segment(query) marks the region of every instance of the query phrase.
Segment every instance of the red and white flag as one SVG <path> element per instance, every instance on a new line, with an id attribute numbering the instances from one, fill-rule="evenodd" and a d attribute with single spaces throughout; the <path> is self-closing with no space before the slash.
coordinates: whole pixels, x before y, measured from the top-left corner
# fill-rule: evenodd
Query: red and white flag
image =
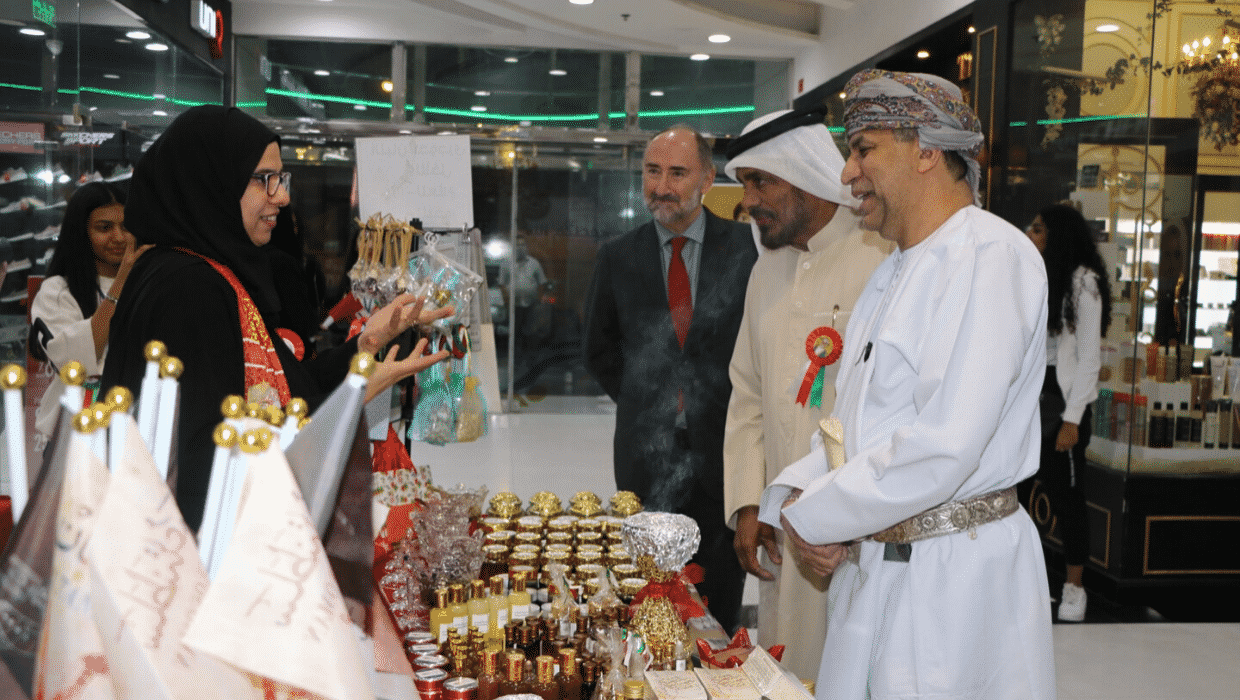
<path id="1" fill-rule="evenodd" d="M 113 415 L 112 421 L 123 421 L 123 458 L 115 465 L 95 523 L 95 534 L 84 552 L 91 572 L 93 616 L 106 654 L 117 698 L 139 700 L 224 700 L 262 698 L 261 685 L 228 664 L 184 646 L 182 639 L 207 591 L 209 581 L 199 558 L 192 534 L 179 512 L 173 496 L 141 438 L 137 424 L 129 415 Z"/>
<path id="2" fill-rule="evenodd" d="M 107 468 L 91 449 L 91 436 L 73 431 L 69 440 L 64 480 L 58 512 L 48 600 L 42 633 L 35 661 L 34 700 L 111 700 L 115 697 L 107 659 L 92 613 L 92 579 L 84 554 L 95 528 L 98 514 L 109 479 Z"/>
<path id="3" fill-rule="evenodd" d="M 283 454 L 275 447 L 249 457 L 246 488 L 239 508 L 233 538 L 217 575 L 184 638 L 186 645 L 264 679 L 263 695 L 273 698 L 319 697 L 328 700 L 371 700 L 375 697 L 362 656 L 359 650 L 358 638 L 308 510 Z"/>

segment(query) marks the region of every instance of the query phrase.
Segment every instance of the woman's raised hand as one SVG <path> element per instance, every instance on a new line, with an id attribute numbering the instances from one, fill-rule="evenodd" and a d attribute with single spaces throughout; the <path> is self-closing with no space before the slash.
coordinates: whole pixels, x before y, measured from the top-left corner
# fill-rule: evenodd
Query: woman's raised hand
<path id="1" fill-rule="evenodd" d="M 456 311 L 452 306 L 430 310 L 424 310 L 425 298 L 412 294 L 402 294 L 372 315 L 358 339 L 358 346 L 360 350 L 376 355 L 390 342 L 404 331 L 416 324 L 424 325 L 452 315 Z"/>

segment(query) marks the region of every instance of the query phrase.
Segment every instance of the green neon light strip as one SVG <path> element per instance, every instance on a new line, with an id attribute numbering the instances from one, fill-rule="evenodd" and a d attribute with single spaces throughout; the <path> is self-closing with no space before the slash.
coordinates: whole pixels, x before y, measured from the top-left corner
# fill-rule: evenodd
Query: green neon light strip
<path id="1" fill-rule="evenodd" d="M 1034 124 L 1041 125 L 1069 124 L 1126 119 L 1139 119 L 1146 118 L 1147 114 L 1129 114 L 1127 115 L 1117 115 L 1089 116 L 1054 120 L 1050 119 L 1037 120 Z M 1030 124 L 1024 120 L 1017 122 L 1010 122 L 1008 126 L 1015 127 L 1026 127 Z"/>
<path id="2" fill-rule="evenodd" d="M 466 117 L 472 120 L 484 119 L 508 121 L 555 122 L 592 121 L 599 119 L 598 114 L 564 115 L 513 115 L 498 113 L 426 107 L 424 112 L 441 115 Z M 271 95 L 283 96 L 295 99 L 305 99 L 354 105 L 358 104 L 381 109 L 390 109 L 391 103 L 350 98 L 339 96 L 297 92 L 268 87 L 265 92 Z M 751 112 L 755 109 L 751 104 L 729 107 L 697 109 L 641 111 L 638 116 L 646 118 L 702 116 L 708 115 Z M 156 101 L 152 95 L 83 86 L 80 90 L 60 89 L 59 93 L 73 95 L 88 93 L 147 101 Z M 196 106 L 207 103 L 166 97 L 167 102 L 181 106 Z M 0 87 L 36 91 L 42 91 L 40 87 L 0 82 Z M 267 101 L 239 102 L 237 107 L 252 108 L 266 107 Z M 624 112 L 609 112 L 608 119 L 622 119 L 626 116 Z M 416 106 L 407 104 L 405 109 L 416 112 Z M 842 131 L 841 126 L 832 129 Z"/>

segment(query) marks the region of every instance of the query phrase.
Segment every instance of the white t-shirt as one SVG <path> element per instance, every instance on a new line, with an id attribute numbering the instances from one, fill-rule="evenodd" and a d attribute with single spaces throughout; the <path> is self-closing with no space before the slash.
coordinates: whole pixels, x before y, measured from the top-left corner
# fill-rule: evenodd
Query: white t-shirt
<path id="1" fill-rule="evenodd" d="M 44 280 L 32 303 L 31 312 L 32 323 L 43 322 L 49 335 L 43 338 L 43 350 L 56 372 L 67 363 L 76 360 L 82 364 L 88 378 L 97 378 L 101 372 L 106 356 L 106 349 L 102 356 L 96 358 L 91 320 L 85 317 L 69 289 L 67 280 L 61 276 L 53 276 Z M 43 437 L 49 437 L 54 429 L 58 413 L 56 407 L 65 387 L 56 375 L 41 400 L 36 415 L 36 429 Z M 98 290 L 110 289 L 114 278 L 97 276 Z"/>

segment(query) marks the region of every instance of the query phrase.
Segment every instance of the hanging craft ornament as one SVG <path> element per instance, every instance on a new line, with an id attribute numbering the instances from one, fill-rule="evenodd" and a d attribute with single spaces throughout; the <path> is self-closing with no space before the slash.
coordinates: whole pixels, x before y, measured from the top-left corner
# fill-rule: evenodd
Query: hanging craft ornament
<path id="1" fill-rule="evenodd" d="M 795 403 L 805 406 L 807 402 L 814 407 L 820 407 L 826 367 L 836 362 L 842 353 L 843 343 L 839 332 L 827 325 L 813 329 L 808 335 L 806 341 L 806 353 L 809 359 L 809 364 Z"/>

